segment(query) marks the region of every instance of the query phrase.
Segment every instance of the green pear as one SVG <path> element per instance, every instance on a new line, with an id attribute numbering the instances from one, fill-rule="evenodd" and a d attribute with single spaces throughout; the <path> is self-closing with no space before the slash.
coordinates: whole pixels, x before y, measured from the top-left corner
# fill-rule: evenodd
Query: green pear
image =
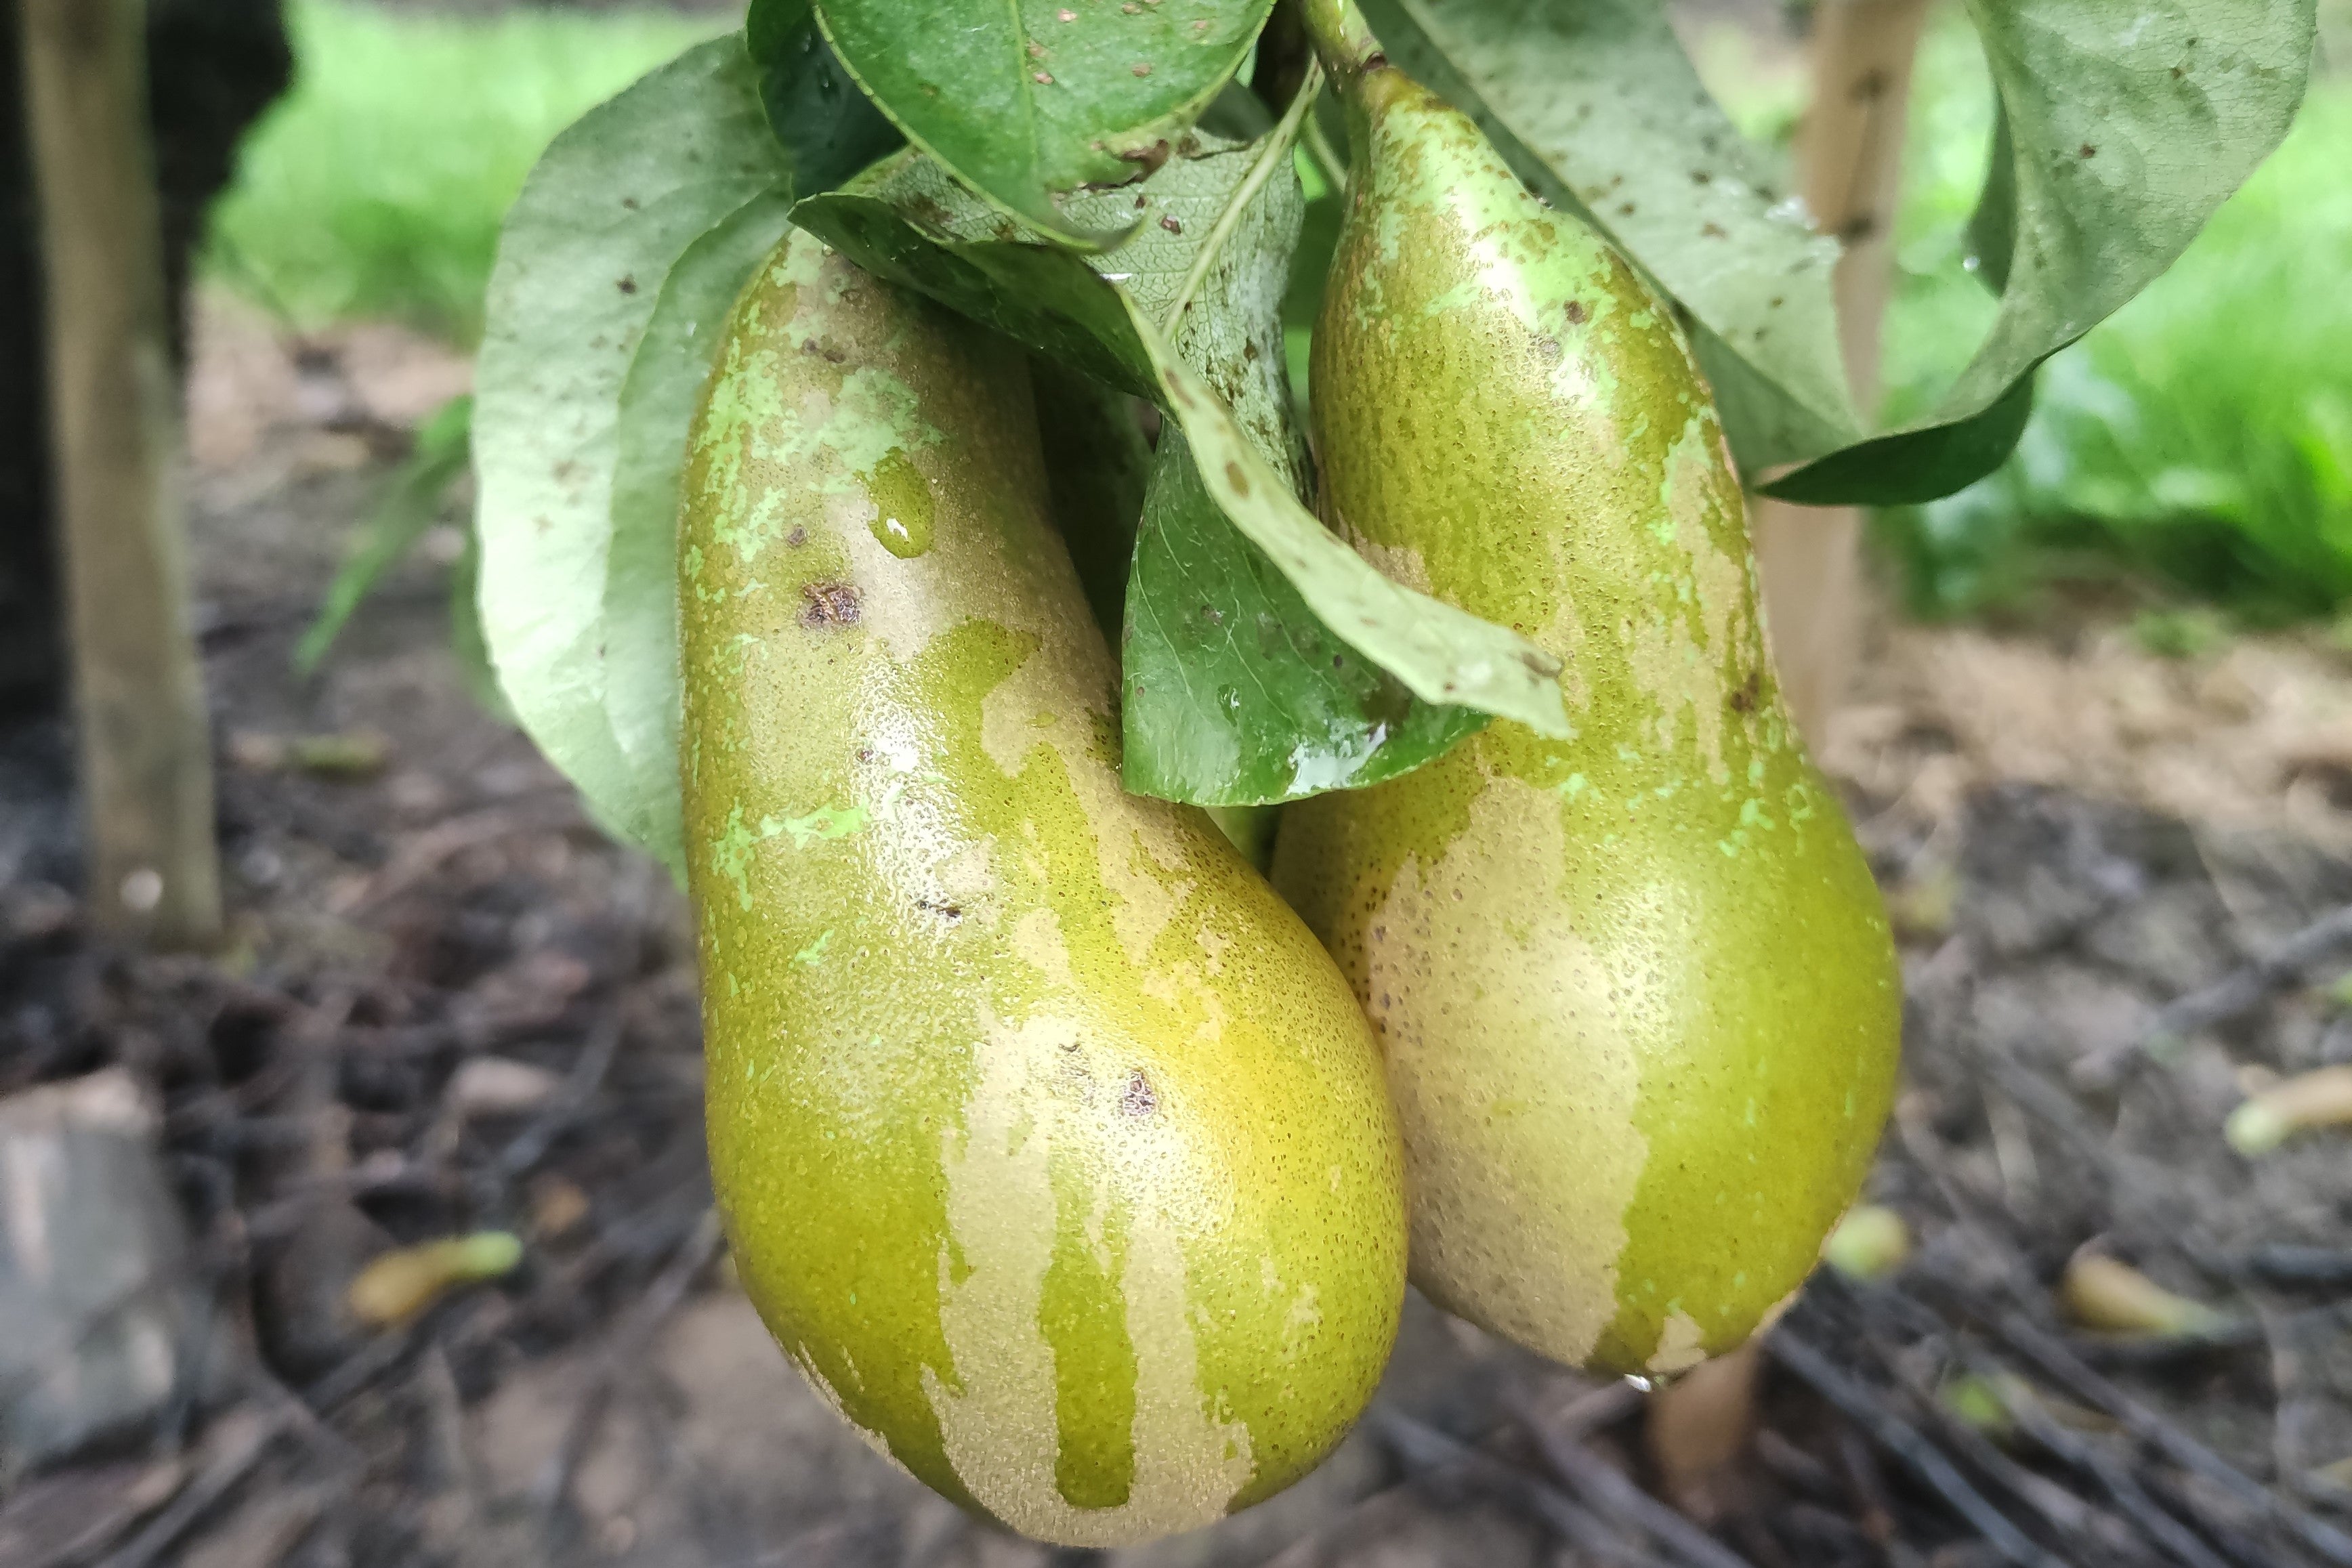
<path id="1" fill-rule="evenodd" d="M 1573 738 L 1556 741 L 1503 721 L 1404 779 L 1290 807 L 1277 839 L 1274 878 L 1350 976 L 1380 1034 L 1406 1137 L 1413 1280 L 1451 1310 L 1561 1363 L 1669 1375 L 1738 1343 L 1801 1281 L 1864 1176 L 1893 1092 L 1899 1037 L 1898 973 L 1876 889 L 1835 797 L 1811 768 L 1784 713 L 1764 643 L 1742 497 L 1709 393 L 1669 310 L 1588 226 L 1531 198 L 1470 120 L 1378 61 L 1350 85 L 1352 170 L 1341 235 L 1311 350 L 1312 416 L 1328 521 L 1392 578 L 1528 635 L 1560 659 Z"/>
<path id="2" fill-rule="evenodd" d="M 1318 1462 L 1359 1415 L 1391 1348 L 1404 1285 L 1402 1146 L 1373 1040 L 1352 993 L 1313 936 L 1199 811 L 1121 792 L 1112 664 L 1049 513 L 1027 365 L 999 339 L 872 278 L 802 235 L 765 262 L 733 311 L 690 441 L 680 538 L 686 835 L 702 966 L 711 1170 L 745 1290 L 808 1381 L 880 1449 L 942 1493 L 1034 1537 L 1072 1545 L 1117 1545 L 1208 1523 L 1286 1485 Z"/>

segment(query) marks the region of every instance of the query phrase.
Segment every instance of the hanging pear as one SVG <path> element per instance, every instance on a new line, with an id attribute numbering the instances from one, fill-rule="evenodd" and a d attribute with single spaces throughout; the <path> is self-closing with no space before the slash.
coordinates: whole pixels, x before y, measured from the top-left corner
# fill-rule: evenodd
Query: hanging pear
<path id="1" fill-rule="evenodd" d="M 1587 225 L 1533 199 L 1471 120 L 1376 57 L 1345 85 L 1353 153 L 1343 226 L 1311 352 L 1311 404 L 1327 520 L 1392 578 L 1528 635 L 1559 657 L 1574 738 L 1554 741 L 1503 720 L 1408 777 L 1289 808 L 1277 840 L 1275 881 L 1341 962 L 1380 1034 L 1406 1139 L 1413 1280 L 1449 1309 L 1554 1359 L 1624 1372 L 1675 1373 L 1739 1343 L 1806 1277 L 1824 1236 L 1856 1194 L 1890 1102 L 1898 1051 L 1899 978 L 1877 892 L 1842 810 L 1791 732 L 1765 650 L 1742 497 L 1708 391 L 1668 309 Z"/>
<path id="2" fill-rule="evenodd" d="M 1034 1537 L 1071 1545 L 1113 1546 L 1208 1523 L 1297 1479 L 1338 1441 L 1367 1400 L 1392 1343 L 1404 1285 L 1402 1152 L 1374 1043 L 1353 996 L 1310 934 L 1199 811 L 1120 791 L 1113 667 L 1064 547 L 1054 535 L 1026 364 L 982 329 L 879 283 L 802 234 L 764 264 L 734 310 L 691 439 L 680 542 L 687 842 L 702 960 L 712 1173 L 744 1288 L 809 1382 L 877 1447 L 944 1494 Z"/>

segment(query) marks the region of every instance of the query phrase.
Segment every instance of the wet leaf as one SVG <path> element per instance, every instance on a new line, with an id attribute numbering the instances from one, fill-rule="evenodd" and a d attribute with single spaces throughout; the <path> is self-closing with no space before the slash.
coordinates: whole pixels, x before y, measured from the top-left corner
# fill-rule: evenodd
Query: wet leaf
<path id="1" fill-rule="evenodd" d="M 860 85 L 912 141 L 993 204 L 1045 234 L 1092 249 L 1113 244 L 1134 225 L 1130 214 L 1075 210 L 1070 200 L 1087 186 L 1127 183 L 1160 163 L 1245 57 L 1271 7 L 1271 0 L 825 0 L 817 9 L 826 37 Z"/>
<path id="2" fill-rule="evenodd" d="M 746 46 L 759 73 L 759 94 L 789 165 L 795 187 L 804 193 L 833 188 L 904 144 L 904 135 L 863 93 L 821 33 L 811 0 L 751 0 L 746 22 Z"/>
<path id="3" fill-rule="evenodd" d="M 1213 805 L 1264 804 L 1381 781 L 1433 758 L 1488 722 L 1477 709 L 1420 701 L 1402 683 L 1331 634 L 1265 556 L 1228 523 L 1205 487 L 1181 431 L 1171 425 L 1156 455 L 1130 588 L 1123 668 L 1126 782 L 1134 791 Z"/>

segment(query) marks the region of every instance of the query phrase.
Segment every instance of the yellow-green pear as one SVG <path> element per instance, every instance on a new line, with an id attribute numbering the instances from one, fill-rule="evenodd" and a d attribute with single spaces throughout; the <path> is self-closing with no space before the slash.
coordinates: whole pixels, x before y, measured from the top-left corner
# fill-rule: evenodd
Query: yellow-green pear
<path id="1" fill-rule="evenodd" d="M 1303 925 L 1198 811 L 1121 792 L 1111 661 L 1047 511 L 1048 489 L 1024 358 L 980 329 L 881 284 L 803 235 L 764 263 L 733 312 L 690 441 L 680 540 L 686 836 L 701 954 L 712 1170 L 742 1282 L 777 1339 L 814 1386 L 878 1448 L 941 1492 L 1035 1538 L 1083 1546 L 1127 1543 L 1210 1522 L 1295 1480 L 1337 1442 L 1368 1398 L 1393 1340 L 1404 1283 L 1401 1142 L 1370 1031 L 1341 976 Z"/>
<path id="2" fill-rule="evenodd" d="M 1573 738 L 1554 741 L 1502 720 L 1435 763 L 1391 782 L 1290 807 L 1277 838 L 1275 880 L 1340 960 L 1379 1030 L 1406 1136 L 1413 1279 L 1446 1307 L 1551 1358 L 1627 1372 L 1674 1373 L 1738 1343 L 1804 1278 L 1859 1186 L 1889 1103 L 1898 1045 L 1898 973 L 1877 892 L 1835 798 L 1810 765 L 1785 716 L 1763 641 L 1741 494 L 1709 394 L 1669 310 L 1586 225 L 1532 199 L 1470 120 L 1378 60 L 1348 86 L 1353 154 L 1343 227 L 1311 353 L 1312 416 L 1328 520 L 1392 578 L 1526 634 L 1559 658 Z"/>

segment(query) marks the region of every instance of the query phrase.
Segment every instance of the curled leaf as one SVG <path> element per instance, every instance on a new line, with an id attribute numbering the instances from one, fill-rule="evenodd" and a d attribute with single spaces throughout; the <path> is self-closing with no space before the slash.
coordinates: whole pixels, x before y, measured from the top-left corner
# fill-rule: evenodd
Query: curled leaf
<path id="1" fill-rule="evenodd" d="M 1829 1237 L 1822 1249 L 1823 1260 L 1846 1277 L 1864 1281 L 1882 1278 L 1899 1269 L 1910 1253 L 1911 1239 L 1907 1225 L 1898 1212 L 1885 1206 L 1863 1204 L 1850 1209 Z"/>
<path id="2" fill-rule="evenodd" d="M 376 1257 L 353 1279 L 346 1292 L 346 1306 L 360 1322 L 373 1328 L 397 1326 L 418 1316 L 452 1290 L 463 1285 L 502 1278 L 520 1263 L 523 1249 L 520 1239 L 507 1231 L 487 1231 L 398 1249 Z"/>
<path id="3" fill-rule="evenodd" d="M 2352 1124 L 2352 1066 L 2339 1065 L 2322 1068 L 2276 1083 L 2250 1098 L 2233 1110 L 2225 1125 L 2225 1137 L 2235 1151 L 2249 1157 L 2270 1152 L 2298 1132 Z"/>
<path id="4" fill-rule="evenodd" d="M 2060 1291 L 2061 1302 L 2073 1320 L 2085 1327 L 2111 1333 L 2168 1337 L 2202 1337 L 2230 1327 L 2235 1320 L 2209 1305 L 2168 1291 L 2137 1270 L 2105 1254 L 2084 1249 L 2070 1260 Z"/>

